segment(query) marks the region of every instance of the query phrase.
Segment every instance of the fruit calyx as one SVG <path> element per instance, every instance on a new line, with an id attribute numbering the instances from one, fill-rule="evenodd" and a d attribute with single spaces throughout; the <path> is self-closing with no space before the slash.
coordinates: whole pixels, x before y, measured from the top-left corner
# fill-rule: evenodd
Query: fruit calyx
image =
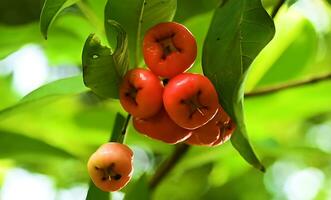
<path id="1" fill-rule="evenodd" d="M 115 163 L 111 163 L 108 167 L 104 169 L 105 168 L 102 168 L 95 166 L 95 170 L 100 171 L 98 172 L 102 173 L 101 180 L 104 181 L 108 181 L 115 180 L 117 181 L 121 179 L 122 175 L 117 173 L 117 172 L 114 171 Z"/>

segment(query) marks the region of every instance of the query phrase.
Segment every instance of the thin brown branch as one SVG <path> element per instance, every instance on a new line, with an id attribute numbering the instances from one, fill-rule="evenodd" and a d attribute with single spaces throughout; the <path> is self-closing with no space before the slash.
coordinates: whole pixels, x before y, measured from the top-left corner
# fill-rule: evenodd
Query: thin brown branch
<path id="1" fill-rule="evenodd" d="M 327 73 L 329 74 L 326 74 L 318 76 L 304 80 L 297 81 L 295 82 L 278 85 L 261 89 L 251 92 L 245 94 L 245 97 L 248 98 L 253 97 L 266 95 L 277 92 L 289 89 L 307 85 L 314 84 L 323 81 L 330 80 L 331 78 L 331 73 Z"/>
<path id="2" fill-rule="evenodd" d="M 160 165 L 157 169 L 152 178 L 151 177 L 150 185 L 149 185 L 151 190 L 155 189 L 157 186 L 166 176 L 174 167 L 179 160 L 188 152 L 190 146 L 185 144 L 178 144 L 175 149 L 174 151 L 169 158 L 162 163 Z"/>
<path id="3" fill-rule="evenodd" d="M 279 0 L 275 7 L 274 8 L 271 14 L 271 17 L 274 18 L 275 18 L 275 17 L 282 6 L 285 2 L 287 0 Z"/>

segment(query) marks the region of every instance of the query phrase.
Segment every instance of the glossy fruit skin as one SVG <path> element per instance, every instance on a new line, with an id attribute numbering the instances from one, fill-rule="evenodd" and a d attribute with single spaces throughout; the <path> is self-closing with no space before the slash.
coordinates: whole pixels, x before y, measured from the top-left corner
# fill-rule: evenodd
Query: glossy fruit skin
<path id="1" fill-rule="evenodd" d="M 171 78 L 185 71 L 192 66 L 196 57 L 197 53 L 197 46 L 196 41 L 194 37 L 190 31 L 184 26 L 178 23 L 172 22 L 164 22 L 157 25 L 148 30 L 144 38 L 143 45 L 143 51 L 144 59 L 146 64 L 156 75 L 167 78 Z"/>
<path id="2" fill-rule="evenodd" d="M 191 135 L 191 131 L 180 127 L 172 121 L 164 109 L 162 109 L 158 114 L 150 118 L 146 119 L 133 118 L 133 124 L 136 130 L 141 133 L 151 138 L 165 142 L 165 143 L 174 144 L 181 142 L 187 139 Z"/>
<path id="3" fill-rule="evenodd" d="M 215 89 L 213 85 L 208 78 L 202 75 L 196 74 L 187 73 L 183 73 L 171 79 L 164 89 L 163 100 L 164 106 L 171 119 L 177 124 L 183 128 L 192 130 L 200 127 L 204 125 L 216 115 L 219 105 L 218 100 L 218 96 Z"/>
<path id="4" fill-rule="evenodd" d="M 93 182 L 97 187 L 103 191 L 108 192 L 113 191 L 117 191 L 123 188 L 130 180 L 132 176 L 133 170 L 132 164 L 133 162 L 133 153 L 131 149 L 125 145 L 118 143 L 111 142 L 101 145 L 96 152 L 92 154 L 89 160 L 87 165 L 89 174 Z"/>
<path id="5" fill-rule="evenodd" d="M 202 146 L 215 146 L 220 145 L 226 142 L 231 136 L 235 128 L 235 126 L 233 122 L 226 112 L 225 112 L 221 106 L 220 106 L 217 113 L 213 119 L 203 126 L 197 129 L 192 131 L 192 136 L 185 141 L 186 144 Z"/>
<path id="6" fill-rule="evenodd" d="M 158 77 L 154 75 L 151 71 L 144 69 L 137 68 L 127 72 L 123 79 L 122 83 L 120 87 L 120 102 L 124 109 L 135 117 L 146 118 L 150 117 L 154 115 L 159 112 L 162 107 L 163 103 L 162 97 L 163 91 L 163 87 L 162 83 Z"/>

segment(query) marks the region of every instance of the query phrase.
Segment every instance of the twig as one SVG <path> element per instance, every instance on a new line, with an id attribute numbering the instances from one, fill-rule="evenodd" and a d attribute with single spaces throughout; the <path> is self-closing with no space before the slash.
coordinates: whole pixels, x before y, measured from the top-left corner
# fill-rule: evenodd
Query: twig
<path id="1" fill-rule="evenodd" d="M 247 93 L 245 95 L 246 98 L 260 96 L 269 94 L 277 92 L 284 90 L 302 86 L 313 84 L 323 81 L 331 79 L 331 73 L 329 73 L 327 74 L 318 76 L 304 80 L 302 80 L 290 83 L 283 84 L 265 88 L 263 89 L 259 89 L 259 90 Z"/>
<path id="2" fill-rule="evenodd" d="M 174 151 L 169 158 L 162 163 L 160 165 L 156 172 L 155 172 L 153 177 L 151 178 L 150 185 L 149 185 L 151 190 L 155 189 L 156 187 L 166 176 L 174 167 L 177 162 L 188 152 L 190 146 L 185 144 L 178 144 L 175 149 Z"/>
<path id="3" fill-rule="evenodd" d="M 275 18 L 275 17 L 277 14 L 279 10 L 285 2 L 287 0 L 279 0 L 275 7 L 274 8 L 271 14 L 271 17 L 274 18 Z"/>

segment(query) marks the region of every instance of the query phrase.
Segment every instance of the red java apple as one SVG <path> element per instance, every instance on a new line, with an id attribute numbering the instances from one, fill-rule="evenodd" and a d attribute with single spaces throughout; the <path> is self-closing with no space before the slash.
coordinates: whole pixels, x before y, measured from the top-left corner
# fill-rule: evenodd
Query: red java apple
<path id="1" fill-rule="evenodd" d="M 164 107 L 172 120 L 177 124 L 183 128 L 192 130 L 200 127 L 204 125 L 216 115 L 219 105 L 218 100 L 218 96 L 214 87 L 208 78 L 202 75 L 196 74 L 187 73 L 183 73 L 171 79 L 164 89 L 163 98 Z"/>
<path id="2" fill-rule="evenodd" d="M 178 23 L 172 22 L 164 22 L 157 25 L 148 30 L 144 38 L 143 45 L 143 53 L 145 62 L 148 67 L 152 71 L 157 75 L 162 77 L 171 78 L 181 73 L 190 68 L 194 61 L 196 57 L 197 53 L 197 46 L 196 41 L 194 37 L 190 31 L 184 26 Z"/>
<path id="3" fill-rule="evenodd" d="M 158 77 L 154 75 L 151 71 L 144 69 L 140 69 L 139 68 L 128 71 L 124 78 L 120 87 L 120 100 L 121 104 L 126 111 L 134 116 L 134 117 L 147 118 L 152 116 L 159 112 L 162 107 L 163 103 L 162 97 L 163 91 L 163 87 L 162 83 Z"/>
<path id="4" fill-rule="evenodd" d="M 96 152 L 92 154 L 88 162 L 88 171 L 91 178 L 93 182 L 97 187 L 106 192 L 119 190 L 125 186 L 130 180 L 132 175 L 133 169 L 132 165 L 133 159 L 133 153 L 130 148 L 123 144 L 111 142 L 102 145 Z"/>
<path id="5" fill-rule="evenodd" d="M 170 119 L 170 118 L 164 109 L 162 109 L 158 114 L 152 117 L 147 119 L 143 119 L 135 118 L 133 120 L 133 124 L 136 130 L 141 133 L 145 135 L 154 139 L 160 140 L 167 143 L 171 144 L 175 144 L 179 142 L 181 142 L 188 138 L 191 134 L 191 131 L 183 128 L 179 126 Z"/>

